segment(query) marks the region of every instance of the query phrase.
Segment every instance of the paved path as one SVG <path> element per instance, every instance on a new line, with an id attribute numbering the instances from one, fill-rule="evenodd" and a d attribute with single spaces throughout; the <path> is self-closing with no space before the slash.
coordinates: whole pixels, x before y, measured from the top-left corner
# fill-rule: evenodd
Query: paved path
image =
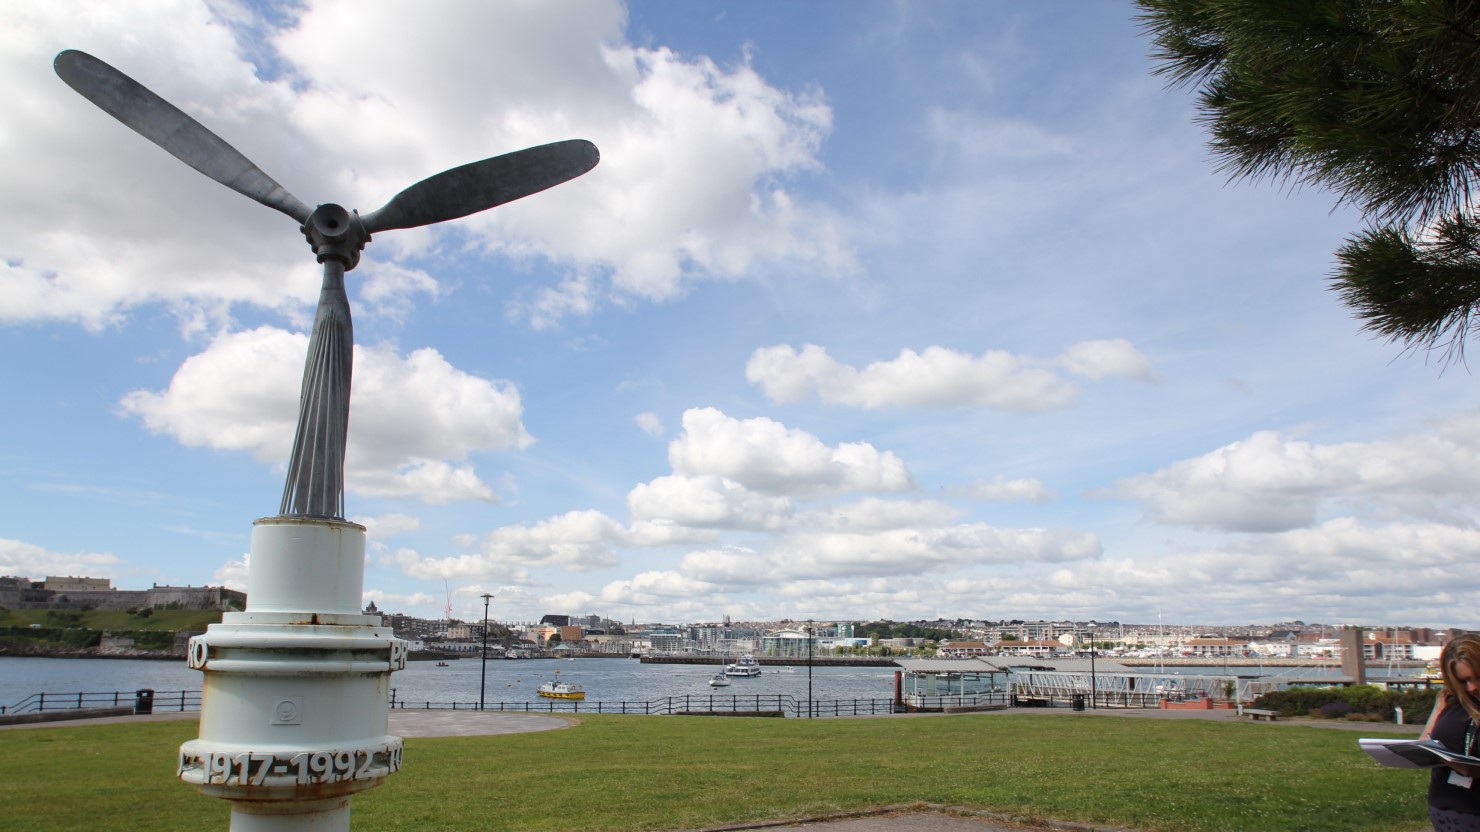
<path id="1" fill-rule="evenodd" d="M 461 736 L 478 736 L 534 732 L 565 728 L 575 724 L 572 719 L 559 716 L 460 710 L 393 710 L 389 717 L 389 734 L 406 738 Z M 124 723 L 197 720 L 198 712 L 164 712 L 146 716 L 133 715 L 0 726 L 0 730 L 13 730 Z"/>

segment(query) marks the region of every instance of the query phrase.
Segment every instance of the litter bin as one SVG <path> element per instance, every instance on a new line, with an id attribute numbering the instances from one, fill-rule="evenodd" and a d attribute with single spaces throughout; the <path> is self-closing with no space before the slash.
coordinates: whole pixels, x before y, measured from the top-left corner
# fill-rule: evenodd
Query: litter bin
<path id="1" fill-rule="evenodd" d="M 1075 711 L 1085 711 L 1085 695 L 1081 694 L 1073 694 L 1072 699 L 1072 709 Z"/>
<path id="2" fill-rule="evenodd" d="M 140 689 L 136 691 L 136 697 L 134 705 L 134 714 L 139 715 L 149 715 L 153 713 L 154 689 Z"/>

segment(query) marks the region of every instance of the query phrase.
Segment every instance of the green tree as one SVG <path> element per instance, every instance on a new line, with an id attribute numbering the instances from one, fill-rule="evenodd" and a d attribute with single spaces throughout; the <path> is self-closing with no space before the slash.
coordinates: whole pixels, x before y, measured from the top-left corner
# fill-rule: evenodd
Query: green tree
<path id="1" fill-rule="evenodd" d="M 1176 86 L 1196 86 L 1201 120 L 1208 128 L 1219 167 L 1233 178 L 1272 179 L 1327 188 L 1363 212 L 1368 225 L 1339 248 L 1331 286 L 1370 332 L 1413 348 L 1440 349 L 1448 355 L 1461 354 L 1480 300 L 1480 223 L 1473 192 L 1480 178 L 1480 3 L 1467 0 L 1137 0 L 1144 28 L 1153 40 L 1157 72 Z"/>

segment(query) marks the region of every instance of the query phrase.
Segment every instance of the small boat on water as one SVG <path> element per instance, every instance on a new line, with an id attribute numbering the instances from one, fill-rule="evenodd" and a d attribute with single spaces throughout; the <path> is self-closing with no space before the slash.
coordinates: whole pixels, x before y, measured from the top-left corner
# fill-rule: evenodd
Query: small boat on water
<path id="1" fill-rule="evenodd" d="M 555 681 L 542 683 L 537 690 L 539 696 L 546 698 L 565 700 L 585 700 L 585 691 L 578 685 L 570 683 Z"/>
<path id="2" fill-rule="evenodd" d="M 756 677 L 761 675 L 761 666 L 752 655 L 746 654 L 734 662 L 725 666 L 724 675 L 728 677 Z"/>
<path id="3" fill-rule="evenodd" d="M 708 682 L 709 686 L 714 687 L 720 687 L 729 686 L 731 683 L 724 672 L 721 672 L 712 677 Z"/>
<path id="4" fill-rule="evenodd" d="M 435 666 L 440 667 L 448 667 L 450 666 L 447 662 L 443 661 L 438 661 Z"/>

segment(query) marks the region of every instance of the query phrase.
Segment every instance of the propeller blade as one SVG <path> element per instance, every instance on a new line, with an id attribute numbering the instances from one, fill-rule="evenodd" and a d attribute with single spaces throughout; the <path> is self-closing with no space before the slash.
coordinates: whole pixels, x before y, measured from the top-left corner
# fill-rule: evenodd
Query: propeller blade
<path id="1" fill-rule="evenodd" d="M 427 178 L 403 190 L 382 207 L 360 218 L 365 230 L 372 234 L 385 230 L 412 228 L 467 216 L 544 190 L 579 176 L 595 167 L 599 160 L 599 152 L 595 145 L 586 140 L 568 140 L 521 150 L 454 168 Z"/>
<path id="2" fill-rule="evenodd" d="M 312 211 L 229 144 L 173 105 L 103 61 L 80 51 L 67 50 L 56 55 L 54 68 L 59 77 L 73 89 L 103 110 L 174 156 L 212 179 L 267 206 L 282 212 L 303 224 Z"/>

